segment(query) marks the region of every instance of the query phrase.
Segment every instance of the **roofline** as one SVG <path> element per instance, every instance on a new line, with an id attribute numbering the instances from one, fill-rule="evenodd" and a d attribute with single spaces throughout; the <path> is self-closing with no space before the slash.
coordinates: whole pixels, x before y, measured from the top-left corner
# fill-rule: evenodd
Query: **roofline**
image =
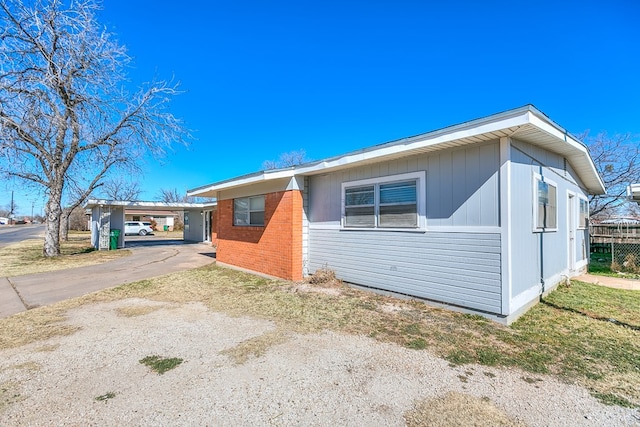
<path id="1" fill-rule="evenodd" d="M 346 167 L 352 164 L 382 160 L 387 156 L 405 151 L 409 151 L 431 146 L 436 146 L 447 142 L 491 132 L 530 124 L 568 144 L 589 160 L 590 168 L 589 173 L 597 178 L 595 185 L 587 185 L 594 194 L 601 194 L 605 192 L 605 186 L 592 160 L 586 145 L 531 104 L 469 121 L 464 122 L 432 131 L 375 145 L 318 161 L 309 162 L 289 168 L 257 172 L 199 187 L 187 191 L 187 195 L 192 196 L 215 191 L 253 184 L 259 182 L 282 178 L 291 178 L 297 175 L 312 175 Z"/>
<path id="2" fill-rule="evenodd" d="M 217 205 L 217 201 L 205 203 L 169 202 L 145 201 L 127 201 L 119 200 L 97 199 L 88 199 L 83 206 L 85 208 L 91 208 L 97 206 L 116 206 L 128 208 L 137 208 L 141 209 L 154 208 L 173 208 L 177 209 L 196 208 L 203 208 Z"/>

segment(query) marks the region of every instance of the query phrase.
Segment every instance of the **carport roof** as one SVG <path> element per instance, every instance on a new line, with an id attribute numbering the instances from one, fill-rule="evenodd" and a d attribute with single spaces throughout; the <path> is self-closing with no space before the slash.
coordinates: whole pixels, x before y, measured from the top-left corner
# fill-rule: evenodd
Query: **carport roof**
<path id="1" fill-rule="evenodd" d="M 182 210 L 194 208 L 202 208 L 213 207 L 217 205 L 217 202 L 199 203 L 175 203 L 146 201 L 128 201 L 99 199 L 90 199 L 85 203 L 84 207 L 88 209 L 99 206 L 123 207 L 127 209 L 134 209 L 143 210 L 147 212 L 154 211 Z"/>

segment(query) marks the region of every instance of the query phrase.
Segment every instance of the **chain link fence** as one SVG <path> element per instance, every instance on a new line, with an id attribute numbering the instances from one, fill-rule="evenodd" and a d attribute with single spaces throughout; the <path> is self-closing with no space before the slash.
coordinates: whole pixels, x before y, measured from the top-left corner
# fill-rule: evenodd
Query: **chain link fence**
<path id="1" fill-rule="evenodd" d="M 612 271 L 639 274 L 640 272 L 640 243 L 620 243 L 612 242 L 612 260 L 611 267 Z"/>
<path id="2" fill-rule="evenodd" d="M 640 274 L 640 224 L 635 224 L 621 223 L 619 224 L 596 224 L 590 225 L 590 244 L 591 252 L 601 254 L 602 257 L 607 257 L 609 253 L 611 257 L 611 271 L 618 272 Z"/>

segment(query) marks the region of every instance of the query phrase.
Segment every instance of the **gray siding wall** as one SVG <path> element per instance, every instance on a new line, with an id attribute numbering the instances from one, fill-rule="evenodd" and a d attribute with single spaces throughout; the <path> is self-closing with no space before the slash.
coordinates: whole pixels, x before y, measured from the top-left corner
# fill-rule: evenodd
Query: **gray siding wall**
<path id="1" fill-rule="evenodd" d="M 309 267 L 312 272 L 325 266 L 335 271 L 338 277 L 348 282 L 494 313 L 500 313 L 501 305 L 500 260 L 500 233 L 418 233 L 363 231 L 347 231 L 309 228 Z"/>
<path id="2" fill-rule="evenodd" d="M 308 255 L 306 262 L 311 273 L 322 267 L 333 269 L 339 278 L 349 282 L 494 313 L 501 313 L 501 268 L 499 220 L 499 143 L 495 141 L 457 149 L 453 149 L 360 167 L 309 178 L 308 211 L 309 222 Z M 341 230 L 341 183 L 350 181 L 387 176 L 426 170 L 426 232 L 414 232 L 366 230 Z"/>
<path id="3" fill-rule="evenodd" d="M 448 150 L 380 163 L 317 176 L 310 177 L 309 188 L 309 219 L 311 224 L 328 224 L 339 225 L 341 218 L 341 183 L 350 181 L 387 176 L 418 171 L 426 171 L 427 179 L 426 191 L 427 211 L 427 227 L 452 226 L 499 226 L 498 180 L 499 156 L 499 142 L 495 141 L 476 145 L 467 148 Z"/>
<path id="4" fill-rule="evenodd" d="M 565 165 L 564 157 L 514 139 L 511 147 L 512 211 L 511 225 L 512 235 L 512 296 L 516 296 L 532 287 L 541 284 L 541 261 L 547 289 L 555 284 L 562 275 L 569 275 L 568 262 L 569 255 L 568 250 L 568 190 L 576 194 L 574 210 L 576 221 L 579 207 L 578 196 L 586 197 L 586 193 L 580 188 L 584 186 L 577 178 L 569 164 Z M 557 183 L 558 211 L 558 230 L 542 233 L 533 231 L 534 189 L 533 178 L 535 172 Z M 586 232 L 579 230 L 575 235 L 575 262 L 586 260 Z"/>

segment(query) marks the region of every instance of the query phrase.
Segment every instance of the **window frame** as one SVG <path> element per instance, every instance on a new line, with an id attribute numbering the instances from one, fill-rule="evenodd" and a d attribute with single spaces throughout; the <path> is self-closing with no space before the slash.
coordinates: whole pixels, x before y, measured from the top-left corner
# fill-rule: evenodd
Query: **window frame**
<path id="1" fill-rule="evenodd" d="M 264 227 L 266 222 L 265 220 L 266 206 L 266 199 L 265 195 L 257 195 L 253 196 L 239 197 L 233 199 L 233 227 Z M 247 200 L 247 224 L 240 224 L 236 222 L 236 201 L 241 200 Z M 263 220 L 261 224 L 251 224 L 251 214 L 256 212 L 263 212 L 263 217 L 262 215 Z M 251 199 L 257 199 L 262 198 L 263 202 L 263 206 L 262 210 L 251 209 Z"/>
<path id="2" fill-rule="evenodd" d="M 343 182 L 341 185 L 341 221 L 340 226 L 341 230 L 356 231 L 368 230 L 387 231 L 422 232 L 426 230 L 426 171 L 417 171 L 408 173 L 384 176 L 373 178 Z M 416 185 L 416 227 L 380 226 L 380 186 L 387 184 L 399 183 L 406 181 L 415 181 Z M 346 190 L 352 188 L 362 187 L 373 186 L 374 190 L 374 210 L 373 215 L 374 217 L 373 226 L 357 226 L 347 225 L 346 220 Z"/>
<path id="3" fill-rule="evenodd" d="M 532 223 L 533 232 L 539 233 L 540 232 L 554 232 L 558 231 L 558 225 L 559 207 L 558 203 L 559 199 L 558 192 L 558 183 L 543 176 L 538 173 L 534 173 L 533 176 L 533 224 Z M 539 181 L 555 188 L 555 227 L 538 227 L 538 221 L 539 217 L 538 212 L 539 204 L 538 185 Z"/>
<path id="4" fill-rule="evenodd" d="M 589 203 L 588 199 L 580 196 L 578 196 L 578 216 L 577 229 L 583 230 L 588 227 L 589 217 Z M 586 210 L 583 216 L 582 206 L 585 206 Z M 584 224 L 582 223 L 584 218 Z"/>

